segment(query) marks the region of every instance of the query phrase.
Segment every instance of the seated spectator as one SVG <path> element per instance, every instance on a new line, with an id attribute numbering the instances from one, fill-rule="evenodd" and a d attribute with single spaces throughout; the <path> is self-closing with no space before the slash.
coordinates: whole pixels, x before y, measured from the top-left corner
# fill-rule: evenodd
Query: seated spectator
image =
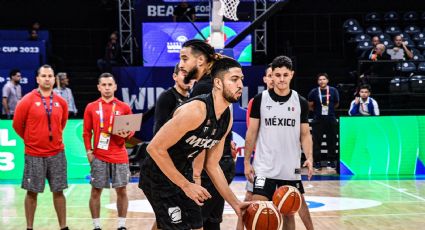
<path id="1" fill-rule="evenodd" d="M 195 9 L 185 1 L 183 1 L 176 7 L 175 8 L 173 14 L 173 21 L 176 22 L 189 22 L 188 17 L 191 21 L 195 21 L 196 17 L 195 13 Z"/>
<path id="2" fill-rule="evenodd" d="M 350 116 L 379 116 L 380 114 L 378 104 L 374 99 L 370 97 L 370 86 L 368 85 L 361 85 L 363 86 L 360 86 L 359 96 L 361 97 L 356 97 L 351 103 L 350 107 L 349 112 L 348 112 Z"/>
<path id="3" fill-rule="evenodd" d="M 111 72 L 112 68 L 112 66 L 115 66 L 119 64 L 121 59 L 121 51 L 120 46 L 118 42 L 118 36 L 116 32 L 112 32 L 110 36 L 109 40 L 105 49 L 105 54 L 103 58 L 97 60 L 97 64 L 100 71 L 103 72 Z"/>
<path id="4" fill-rule="evenodd" d="M 372 36 L 372 43 L 373 47 L 371 49 L 367 50 L 362 53 L 361 58 L 363 60 L 370 60 L 372 55 L 375 51 L 376 46 L 379 44 L 380 44 L 380 38 L 378 36 L 374 36 L 373 38 Z"/>
<path id="5" fill-rule="evenodd" d="M 391 60 L 391 56 L 385 52 L 386 47 L 385 46 L 384 44 L 377 44 L 374 50 L 370 56 L 370 60 L 374 61 L 385 60 Z"/>
<path id="6" fill-rule="evenodd" d="M 54 88 L 54 92 L 63 98 L 64 98 L 68 105 L 68 107 L 69 117 L 76 116 L 78 111 L 76 107 L 75 102 L 72 91 L 71 89 L 67 87 L 69 84 L 69 80 L 67 76 L 67 73 L 61 72 L 56 75 L 57 81 L 57 86 L 58 87 Z"/>
<path id="7" fill-rule="evenodd" d="M 31 41 L 38 41 L 38 31 L 33 29 L 31 30 L 30 30 L 29 34 L 29 38 L 27 38 Z"/>
<path id="8" fill-rule="evenodd" d="M 398 35 L 394 37 L 394 48 L 390 49 L 387 50 L 387 53 L 391 56 L 391 60 L 409 60 L 413 58 L 413 53 L 408 49 L 406 45 L 403 41 L 402 37 L 399 35 Z"/>

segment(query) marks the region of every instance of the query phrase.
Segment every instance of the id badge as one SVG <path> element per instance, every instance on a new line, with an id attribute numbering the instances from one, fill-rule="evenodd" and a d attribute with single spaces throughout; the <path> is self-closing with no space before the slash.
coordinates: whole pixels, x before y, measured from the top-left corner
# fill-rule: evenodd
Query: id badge
<path id="1" fill-rule="evenodd" d="M 329 112 L 329 107 L 327 106 L 322 106 L 322 114 L 323 116 L 327 116 Z"/>
<path id="2" fill-rule="evenodd" d="M 108 150 L 110 139 L 110 134 L 102 132 L 101 132 L 97 148 L 105 150 Z"/>

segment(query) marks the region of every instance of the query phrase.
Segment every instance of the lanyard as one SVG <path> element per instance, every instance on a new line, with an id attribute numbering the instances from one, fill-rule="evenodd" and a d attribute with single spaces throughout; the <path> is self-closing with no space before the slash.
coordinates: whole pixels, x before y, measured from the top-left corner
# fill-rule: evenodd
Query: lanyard
<path id="1" fill-rule="evenodd" d="M 108 131 L 108 133 L 111 133 L 112 131 L 112 124 L 113 118 L 115 111 L 116 104 L 117 103 L 113 102 L 112 111 L 110 115 Z M 103 102 L 99 101 L 99 109 L 100 123 L 100 127 L 101 131 L 103 130 L 104 126 L 103 111 L 102 107 L 102 103 Z"/>
<path id="2" fill-rule="evenodd" d="M 329 106 L 329 101 L 330 95 L 329 90 L 329 86 L 327 86 L 326 89 L 326 105 Z M 319 86 L 318 89 L 320 102 L 323 106 L 322 97 L 321 90 Z"/>
<path id="3" fill-rule="evenodd" d="M 46 112 L 48 120 L 49 139 L 49 141 L 51 141 L 53 140 L 52 132 L 51 121 L 52 108 L 53 102 L 53 92 L 51 92 L 50 97 L 49 109 L 47 106 L 47 104 L 45 99 L 41 93 L 41 92 L 39 89 L 38 91 L 40 95 Z"/>

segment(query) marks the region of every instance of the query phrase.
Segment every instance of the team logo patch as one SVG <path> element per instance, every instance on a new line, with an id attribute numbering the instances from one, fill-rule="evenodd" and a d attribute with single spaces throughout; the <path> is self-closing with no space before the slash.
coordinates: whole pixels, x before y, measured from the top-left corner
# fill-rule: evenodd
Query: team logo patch
<path id="1" fill-rule="evenodd" d="M 266 107 L 269 111 L 272 107 L 273 106 L 266 106 Z"/>
<path id="2" fill-rule="evenodd" d="M 264 188 L 265 182 L 266 182 L 266 178 L 264 177 L 257 177 L 256 176 L 255 181 L 254 187 L 257 188 L 261 189 Z"/>
<path id="3" fill-rule="evenodd" d="M 36 107 L 37 106 L 40 106 L 42 104 L 39 102 L 35 102 Z"/>
<path id="4" fill-rule="evenodd" d="M 171 223 L 175 224 L 180 223 L 182 222 L 181 217 L 181 211 L 180 207 L 176 206 L 177 207 L 171 207 L 168 209 L 168 213 L 170 217 L 171 221 Z"/>
<path id="5" fill-rule="evenodd" d="M 209 127 L 204 127 L 203 130 L 204 133 L 208 131 L 209 129 Z"/>
<path id="6" fill-rule="evenodd" d="M 115 115 L 121 115 L 120 111 L 115 111 Z"/>
<path id="7" fill-rule="evenodd" d="M 59 107 L 59 103 L 58 102 L 54 102 L 54 106 L 57 107 Z"/>
<path id="8" fill-rule="evenodd" d="M 295 111 L 295 108 L 293 107 L 288 107 L 288 111 Z"/>

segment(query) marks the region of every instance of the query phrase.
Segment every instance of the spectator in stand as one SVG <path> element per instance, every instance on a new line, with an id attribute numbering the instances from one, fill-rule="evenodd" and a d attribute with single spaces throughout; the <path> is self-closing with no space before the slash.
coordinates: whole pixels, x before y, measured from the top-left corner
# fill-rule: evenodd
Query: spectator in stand
<path id="1" fill-rule="evenodd" d="M 188 17 L 191 21 L 195 21 L 196 20 L 195 9 L 185 1 L 183 1 L 176 7 L 175 7 L 173 15 L 173 21 L 176 22 L 189 22 Z"/>
<path id="2" fill-rule="evenodd" d="M 28 39 L 31 41 L 38 41 L 38 31 L 36 30 L 30 30 L 29 37 Z"/>
<path id="3" fill-rule="evenodd" d="M 314 168 L 320 171 L 321 167 L 321 144 L 323 140 L 323 134 L 326 134 L 326 138 L 328 153 L 327 161 L 330 167 L 335 168 L 335 164 L 334 161 L 337 160 L 336 149 L 337 122 L 335 110 L 339 105 L 339 94 L 336 88 L 329 86 L 329 76 L 325 73 L 319 73 L 317 76 L 317 80 L 319 87 L 312 89 L 308 95 L 309 107 L 311 111 L 313 111 L 314 116 L 312 124 L 313 144 L 313 150 L 315 163 Z"/>
<path id="4" fill-rule="evenodd" d="M 372 43 L 373 47 L 371 49 L 367 50 L 362 53 L 361 58 L 363 60 L 370 60 L 372 56 L 375 52 L 375 49 L 378 44 L 380 44 L 380 38 L 378 36 L 374 36 L 373 38 L 372 36 Z"/>
<path id="5" fill-rule="evenodd" d="M 56 77 L 57 81 L 57 86 L 54 90 L 55 93 L 59 95 L 65 99 L 68 105 L 69 116 L 70 115 L 76 116 L 78 111 L 76 107 L 75 102 L 72 91 L 71 89 L 67 87 L 69 84 L 69 80 L 67 76 L 67 73 L 61 72 L 59 73 L 58 73 Z"/>
<path id="6" fill-rule="evenodd" d="M 360 86 L 359 96 L 361 97 L 356 97 L 351 103 L 350 107 L 349 112 L 348 112 L 350 116 L 378 116 L 381 114 L 380 113 L 377 101 L 370 97 L 370 86 L 368 85 L 361 85 L 363 86 Z"/>
<path id="7" fill-rule="evenodd" d="M 13 117 L 13 115 L 18 102 L 22 97 L 22 90 L 20 84 L 21 75 L 20 70 L 16 69 L 14 69 L 10 71 L 9 76 L 9 81 L 3 86 L 2 93 L 2 107 L 3 105 L 2 114 L 8 119 L 14 118 Z"/>
<path id="8" fill-rule="evenodd" d="M 406 45 L 401 36 L 402 35 L 396 35 L 394 38 L 394 48 L 390 49 L 387 50 L 387 53 L 391 56 L 391 60 L 401 60 L 399 59 L 405 60 L 409 60 L 413 58 L 413 54 L 411 50 L 408 49 Z"/>
<path id="9" fill-rule="evenodd" d="M 369 59 L 373 61 L 386 60 L 391 60 L 391 56 L 385 52 L 386 47 L 385 46 L 384 44 L 377 44 L 375 48 L 374 47 L 374 51 L 371 55 Z"/>
<path id="10" fill-rule="evenodd" d="M 113 66 L 120 64 L 121 54 L 121 50 L 120 45 L 118 41 L 118 36 L 117 32 L 112 32 L 111 34 L 108 42 L 105 49 L 105 54 L 103 58 L 97 60 L 97 64 L 100 71 L 103 72 L 111 72 Z"/>

